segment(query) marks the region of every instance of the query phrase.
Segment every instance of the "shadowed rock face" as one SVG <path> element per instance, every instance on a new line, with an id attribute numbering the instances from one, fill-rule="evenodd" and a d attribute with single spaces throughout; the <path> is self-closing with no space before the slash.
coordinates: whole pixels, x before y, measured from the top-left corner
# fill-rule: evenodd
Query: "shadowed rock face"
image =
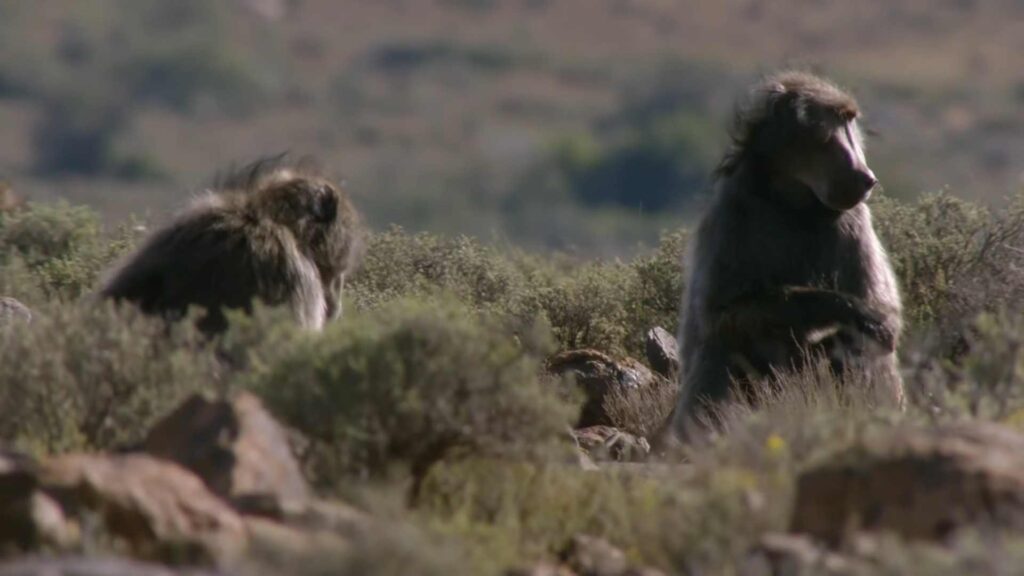
<path id="1" fill-rule="evenodd" d="M 126 551 L 139 558 L 229 563 L 244 551 L 247 540 L 244 522 L 228 505 L 212 494 L 198 478 L 178 465 L 143 455 L 73 454 L 51 458 L 37 464 L 7 458 L 0 470 L 0 502 L 0 544 L 28 550 L 44 546 L 62 549 L 73 547 L 82 537 L 84 522 L 96 522 L 112 537 L 124 543 Z"/>
<path id="2" fill-rule="evenodd" d="M 619 422 L 609 413 L 611 404 L 618 400 L 639 406 L 648 406 L 650 411 L 662 413 L 651 418 L 659 423 L 671 410 L 677 384 L 631 358 L 615 359 L 597 350 L 584 349 L 563 352 L 548 360 L 548 371 L 556 375 L 571 375 L 586 397 L 576 428 L 584 428 L 594 426 L 612 426 L 628 429 L 627 422 Z M 630 429 L 635 433 L 640 431 Z"/>
<path id="3" fill-rule="evenodd" d="M 25 455 L 0 449 L 0 554 L 46 552 L 71 554 L 61 558 L 39 557 L 0 565 L 0 574 L 105 575 L 138 574 L 148 576 L 206 574 L 119 560 L 103 561 L 76 556 L 99 535 L 120 553 L 142 561 L 213 565 L 232 574 L 288 574 L 291 563 L 310 558 L 339 557 L 359 548 L 350 542 L 376 542 L 392 529 L 346 504 L 312 498 L 290 452 L 284 430 L 264 410 L 256 398 L 244 393 L 229 401 L 212 401 L 199 397 L 190 398 L 150 433 L 151 448 L 182 459 L 206 476 L 202 478 L 175 462 L 145 454 L 67 454 L 37 461 Z"/>
<path id="4" fill-rule="evenodd" d="M 835 547 L 862 531 L 892 530 L 905 538 L 940 541 L 962 526 L 983 524 L 1024 529 L 1024 436 L 1008 428 L 989 424 L 959 424 L 928 430 L 904 430 L 869 439 L 835 456 L 829 461 L 805 473 L 799 478 L 791 531 L 809 534 Z"/>
<path id="5" fill-rule="evenodd" d="M 257 397 L 243 392 L 230 400 L 212 400 L 200 395 L 192 396 L 151 430 L 143 446 L 145 452 L 181 464 L 198 475 L 214 493 L 226 499 L 245 512 L 262 513 L 277 516 L 285 509 L 304 506 L 309 500 L 310 492 L 291 450 L 286 431 L 268 414 Z"/>
<path id="6" fill-rule="evenodd" d="M 648 331 L 645 342 L 645 351 L 649 365 L 657 373 L 671 380 L 677 379 L 680 369 L 679 351 L 677 339 L 664 328 L 656 327 Z"/>

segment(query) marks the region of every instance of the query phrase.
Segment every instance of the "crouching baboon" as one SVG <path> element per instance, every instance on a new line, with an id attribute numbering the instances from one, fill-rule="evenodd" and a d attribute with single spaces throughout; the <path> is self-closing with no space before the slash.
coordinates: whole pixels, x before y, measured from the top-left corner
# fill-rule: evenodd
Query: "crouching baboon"
<path id="1" fill-rule="evenodd" d="M 101 296 L 135 303 L 145 312 L 177 319 L 192 304 L 206 310 L 198 325 L 208 334 L 226 328 L 225 309 L 251 310 L 254 298 L 270 305 L 288 304 L 300 325 L 316 330 L 341 313 L 341 298 L 345 275 L 359 262 L 362 246 L 362 231 L 359 217 L 346 192 L 323 177 L 305 162 L 290 163 L 282 156 L 258 161 L 226 176 L 171 223 L 154 233 L 108 277 L 100 292 Z"/>
<path id="2" fill-rule="evenodd" d="M 730 397 L 751 397 L 754 384 L 777 371 L 801 367 L 811 358 L 826 357 L 838 373 L 851 370 L 867 372 L 867 380 L 888 399 L 901 404 L 903 394 L 894 354 L 901 327 L 901 304 L 893 271 L 874 231 L 868 207 L 864 204 L 877 182 L 865 159 L 856 103 L 851 96 L 824 79 L 802 72 L 784 72 L 768 78 L 754 88 L 748 103 L 738 111 L 731 145 L 716 171 L 714 197 L 691 246 L 681 332 L 682 387 L 672 426 L 684 438 L 711 415 L 716 404 Z"/>

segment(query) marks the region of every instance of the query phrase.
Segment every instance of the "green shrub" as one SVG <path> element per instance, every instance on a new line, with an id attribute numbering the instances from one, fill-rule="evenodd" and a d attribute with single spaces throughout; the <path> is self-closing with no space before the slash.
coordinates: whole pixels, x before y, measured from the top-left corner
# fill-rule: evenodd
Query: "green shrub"
<path id="1" fill-rule="evenodd" d="M 437 298 L 446 293 L 474 309 L 495 314 L 502 319 L 507 329 L 515 333 L 528 329 L 539 314 L 545 316 L 550 323 L 560 349 L 591 348 L 642 355 L 644 333 L 656 325 L 675 331 L 682 288 L 680 263 L 686 240 L 685 232 L 666 234 L 655 252 L 626 264 L 617 262 L 572 263 L 563 258 L 530 256 L 511 249 L 498 249 L 467 237 L 449 239 L 426 233 L 411 235 L 397 228 L 369 236 L 366 263 L 352 281 L 349 293 L 358 309 L 374 309 L 404 297 Z"/>
<path id="2" fill-rule="evenodd" d="M 168 412 L 191 391 L 218 387 L 218 367 L 212 354 L 203 350 L 200 336 L 187 321 L 171 328 L 128 307 L 120 310 L 110 304 L 91 302 L 77 305 L 51 305 L 35 310 L 30 325 L 12 325 L 0 330 L 0 411 L 0 441 L 32 451 L 51 452 L 76 449 L 111 449 L 140 441 L 151 423 Z"/>
<path id="3" fill-rule="evenodd" d="M 601 350 L 621 350 L 630 336 L 626 300 L 634 290 L 634 278 L 629 268 L 622 264 L 588 264 L 557 280 L 552 286 L 541 289 L 536 295 L 537 307 L 545 312 L 562 349 L 593 348 Z"/>
<path id="4" fill-rule="evenodd" d="M 1024 273 L 1014 263 L 1019 257 L 1024 240 L 1024 198 L 1019 198 L 997 216 L 981 206 L 944 194 L 928 195 L 913 204 L 899 202 L 890 198 L 881 198 L 874 203 L 876 226 L 891 257 L 899 282 L 905 305 L 905 315 L 909 323 L 923 325 L 955 318 L 972 317 L 979 312 L 1017 301 L 1024 293 Z"/>
<path id="5" fill-rule="evenodd" d="M 64 202 L 53 204 L 32 204 L 28 210 L 13 213 L 0 220 L 0 254 L 6 257 L 14 253 L 21 255 L 30 266 L 40 266 L 51 260 L 67 258 L 83 246 L 97 242 L 100 235 L 100 227 L 98 215 L 89 208 L 78 206 L 73 207 Z"/>
<path id="6" fill-rule="evenodd" d="M 684 285 L 683 263 L 689 234 L 685 229 L 672 232 L 664 233 L 656 250 L 650 255 L 642 255 L 635 258 L 630 264 L 636 279 L 634 283 L 635 290 L 629 295 L 627 305 L 630 310 L 630 318 L 634 326 L 629 333 L 641 335 L 654 326 L 660 326 L 673 334 L 678 333 L 678 325 Z"/>
<path id="7" fill-rule="evenodd" d="M 1019 310 L 1013 311 L 1001 310 L 993 313 L 983 313 L 973 319 L 960 319 L 956 324 L 956 339 L 955 354 L 950 357 L 949 335 L 933 332 L 919 337 L 905 347 L 903 354 L 907 377 L 907 389 L 911 398 L 937 418 L 968 418 L 990 420 L 1011 420 L 1016 425 L 1024 424 L 1024 314 Z"/>
<path id="8" fill-rule="evenodd" d="M 129 226 L 122 226 L 113 237 L 104 236 L 97 213 L 87 208 L 71 206 L 63 202 L 53 204 L 30 204 L 29 208 L 0 218 L 0 284 L 19 284 L 24 288 L 26 271 L 32 276 L 32 282 L 48 299 L 72 299 L 82 295 L 93 287 L 104 269 L 120 254 L 126 251 L 135 241 L 137 233 Z M 29 295 L 28 300 L 35 301 L 40 297 Z"/>
<path id="9" fill-rule="evenodd" d="M 282 360 L 256 373 L 251 384 L 268 402 L 273 410 L 312 440 L 319 462 L 314 465 L 325 484 L 346 477 L 385 477 L 390 471 L 409 472 L 418 480 L 436 461 L 458 452 L 515 453 L 533 449 L 562 433 L 570 420 L 569 412 L 558 400 L 554 390 L 542 387 L 538 381 L 539 355 L 547 350 L 543 335 L 523 335 L 518 342 L 509 337 L 495 320 L 451 303 L 398 301 L 377 312 L 346 317 L 343 322 L 330 326 L 322 336 L 303 339 Z"/>
<path id="10" fill-rule="evenodd" d="M 427 233 L 409 234 L 397 227 L 369 236 L 364 264 L 352 282 L 350 293 L 357 307 L 367 310 L 406 296 L 421 296 L 446 292 L 478 310 L 515 311 L 522 308 L 526 293 L 539 274 L 540 266 L 537 262 L 512 250 L 502 251 L 465 236 L 449 239 Z"/>

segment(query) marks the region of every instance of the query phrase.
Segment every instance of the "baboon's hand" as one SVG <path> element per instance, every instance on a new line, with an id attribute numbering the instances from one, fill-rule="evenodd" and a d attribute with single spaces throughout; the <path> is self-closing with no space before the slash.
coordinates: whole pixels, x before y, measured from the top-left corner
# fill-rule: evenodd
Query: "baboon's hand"
<path id="1" fill-rule="evenodd" d="M 326 315 L 327 320 L 334 320 L 340 317 L 342 313 L 342 300 L 344 285 L 345 274 L 343 273 L 332 279 L 325 288 L 325 293 Z"/>
<path id="2" fill-rule="evenodd" d="M 893 329 L 886 321 L 886 316 L 881 312 L 870 307 L 860 299 L 840 292 L 804 287 L 787 287 L 784 291 L 786 300 L 793 305 L 792 315 L 804 314 L 809 320 L 807 327 L 812 340 L 816 339 L 820 340 L 837 334 L 842 339 L 867 339 L 872 343 L 868 346 L 879 348 L 885 353 L 894 352 L 896 344 L 896 335 Z"/>
<path id="3" fill-rule="evenodd" d="M 885 353 L 894 352 L 896 347 L 896 336 L 891 328 L 885 323 L 885 319 L 883 315 L 874 310 L 861 306 L 855 319 L 854 327 L 857 331 L 865 336 L 882 348 Z"/>

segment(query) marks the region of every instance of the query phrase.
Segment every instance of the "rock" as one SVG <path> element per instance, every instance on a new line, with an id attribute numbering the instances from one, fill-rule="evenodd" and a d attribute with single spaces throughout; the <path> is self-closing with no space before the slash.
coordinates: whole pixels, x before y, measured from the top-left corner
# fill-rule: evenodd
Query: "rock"
<path id="1" fill-rule="evenodd" d="M 16 299 L 8 297 L 0 297 L 0 327 L 12 324 L 16 322 L 27 324 L 31 322 L 32 316 L 30 309 Z"/>
<path id="2" fill-rule="evenodd" d="M 112 558 L 76 556 L 59 557 L 39 556 L 23 558 L 0 564 L 0 576 L 215 576 L 211 572 L 189 569 L 176 570 L 165 566 L 139 562 L 122 558 Z"/>
<path id="3" fill-rule="evenodd" d="M 821 547 L 807 536 L 786 534 L 767 534 L 748 556 L 739 571 L 739 576 L 798 576 L 811 574 L 825 576 L 850 576 L 861 573 L 860 568 L 863 563 L 843 556 Z"/>
<path id="4" fill-rule="evenodd" d="M 650 447 L 647 440 L 609 426 L 591 426 L 591 427 L 574 430 L 573 435 L 578 445 L 592 460 L 601 461 L 636 462 L 645 460 L 650 452 Z"/>
<path id="5" fill-rule="evenodd" d="M 286 509 L 303 508 L 309 500 L 310 492 L 292 452 L 288 433 L 265 410 L 258 398 L 248 393 L 242 393 L 230 400 L 212 400 L 198 394 L 189 398 L 176 410 L 161 421 L 151 430 L 144 443 L 143 450 L 149 454 L 176 462 L 196 473 L 213 492 L 230 501 L 242 512 L 281 517 Z"/>
<path id="6" fill-rule="evenodd" d="M 76 527 L 67 522 L 60 507 L 53 499 L 37 490 L 36 463 L 28 457 L 16 453 L 0 452 L 0 546 L 20 550 L 30 550 L 45 546 L 60 548 L 72 545 L 78 538 Z"/>
<path id="7" fill-rule="evenodd" d="M 622 551 L 603 539 L 586 535 L 580 534 L 573 537 L 560 555 L 563 562 L 567 567 L 580 576 L 623 576 L 627 569 L 628 565 L 625 555 Z"/>
<path id="8" fill-rule="evenodd" d="M 800 475 L 790 531 L 809 534 L 833 546 L 847 542 L 860 531 L 892 531 L 908 539 L 941 540 L 961 526 L 983 524 L 999 527 L 1024 528 L 1024 436 L 1000 425 L 974 423 L 951 425 L 930 429 L 908 429 L 866 439 Z"/>
<path id="9" fill-rule="evenodd" d="M 678 343 L 674 336 L 666 330 L 660 327 L 655 327 L 647 332 L 645 344 L 645 350 L 648 362 L 654 371 L 671 380 L 676 379 L 679 373 L 680 365 Z"/>
<path id="10" fill-rule="evenodd" d="M 66 517 L 79 524 L 86 519 L 99 521 L 106 534 L 125 543 L 132 555 L 145 559 L 172 559 L 187 562 L 214 562 L 223 564 L 236 559 L 246 546 L 246 533 L 241 518 L 228 506 L 211 493 L 199 478 L 175 464 L 138 454 L 112 456 L 102 455 L 73 454 L 53 458 L 40 463 L 36 479 L 38 490 L 58 503 Z"/>
<path id="11" fill-rule="evenodd" d="M 632 433 L 645 436 L 661 425 L 673 407 L 677 388 L 675 383 L 653 372 L 642 364 L 630 358 L 616 360 L 605 354 L 594 350 L 577 350 L 560 353 L 548 361 L 548 371 L 557 375 L 572 375 L 586 397 L 576 428 L 583 428 L 600 425 L 617 427 Z"/>

